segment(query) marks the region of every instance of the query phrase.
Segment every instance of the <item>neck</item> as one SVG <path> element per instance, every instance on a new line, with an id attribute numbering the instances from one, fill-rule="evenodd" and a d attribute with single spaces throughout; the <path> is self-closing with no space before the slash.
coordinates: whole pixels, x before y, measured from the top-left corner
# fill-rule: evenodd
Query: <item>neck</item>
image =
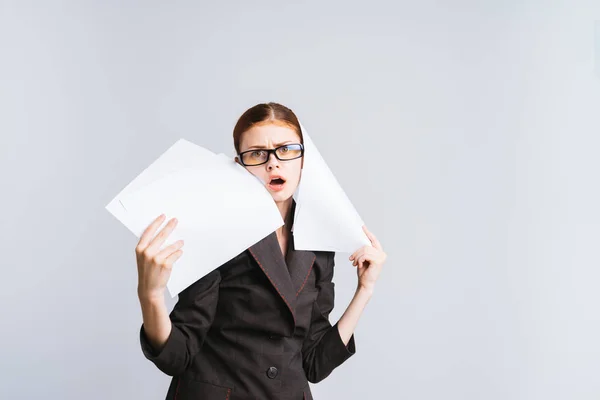
<path id="1" fill-rule="evenodd" d="M 293 197 L 292 197 L 282 202 L 276 202 L 278 208 L 284 221 L 284 225 L 277 229 L 277 236 L 282 237 L 286 236 L 290 231 L 293 220 L 293 215 L 291 215 L 291 211 L 293 203 Z"/>

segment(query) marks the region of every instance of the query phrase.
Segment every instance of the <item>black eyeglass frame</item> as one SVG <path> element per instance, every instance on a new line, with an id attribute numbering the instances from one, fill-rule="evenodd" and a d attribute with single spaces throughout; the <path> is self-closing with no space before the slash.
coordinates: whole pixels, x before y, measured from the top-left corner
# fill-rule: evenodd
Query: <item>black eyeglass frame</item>
<path id="1" fill-rule="evenodd" d="M 279 161 L 289 161 L 303 157 L 304 153 L 304 148 L 303 144 L 299 143 L 288 143 L 273 149 L 265 149 L 263 148 L 247 150 L 238 154 L 239 159 L 241 164 L 245 166 L 255 166 L 262 165 L 268 162 L 272 152 Z M 267 156 L 265 161 L 261 163 L 257 164 L 245 164 L 243 160 L 243 154 L 249 153 L 256 151 L 263 151 L 267 152 Z M 297 157 L 286 159 L 281 159 L 276 153 L 278 149 L 290 146 L 300 146 L 301 154 Z"/>

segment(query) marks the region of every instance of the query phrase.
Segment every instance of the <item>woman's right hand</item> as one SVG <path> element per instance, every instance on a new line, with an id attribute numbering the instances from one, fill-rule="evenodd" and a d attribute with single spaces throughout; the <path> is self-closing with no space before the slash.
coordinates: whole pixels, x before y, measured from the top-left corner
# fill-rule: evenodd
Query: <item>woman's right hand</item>
<path id="1" fill-rule="evenodd" d="M 170 276 L 173 264 L 182 254 L 183 240 L 179 240 L 164 249 L 160 250 L 160 248 L 168 236 L 174 229 L 177 224 L 177 220 L 173 217 L 162 230 L 155 237 L 154 235 L 157 229 L 163 222 L 165 218 L 164 214 L 160 214 L 146 229 L 141 236 L 139 241 L 135 249 L 138 269 L 138 295 L 141 300 L 163 299 L 165 289 Z"/>

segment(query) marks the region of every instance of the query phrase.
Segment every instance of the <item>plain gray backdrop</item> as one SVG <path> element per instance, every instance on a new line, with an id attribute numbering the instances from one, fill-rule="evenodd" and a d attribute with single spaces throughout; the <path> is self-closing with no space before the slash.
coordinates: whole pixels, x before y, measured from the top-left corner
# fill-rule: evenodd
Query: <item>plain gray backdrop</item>
<path id="1" fill-rule="evenodd" d="M 370 230 L 378 236 L 389 258 L 356 331 L 357 354 L 312 389 L 316 399 L 592 400 L 600 398 L 600 225 L 598 173 L 600 169 L 600 4 L 596 1 L 332 1 L 274 2 L 114 1 L 0 1 L 0 156 L 1 193 L 0 235 L 2 266 L 0 397 L 6 399 L 163 399 L 170 380 L 141 355 L 138 338 L 141 315 L 136 294 L 135 237 L 103 208 L 121 189 L 181 136 L 215 151 L 233 155 L 232 130 L 238 115 L 256 103 L 276 100 L 294 109 Z M 335 322 L 342 315 L 357 283 L 347 254 L 337 254 Z"/>

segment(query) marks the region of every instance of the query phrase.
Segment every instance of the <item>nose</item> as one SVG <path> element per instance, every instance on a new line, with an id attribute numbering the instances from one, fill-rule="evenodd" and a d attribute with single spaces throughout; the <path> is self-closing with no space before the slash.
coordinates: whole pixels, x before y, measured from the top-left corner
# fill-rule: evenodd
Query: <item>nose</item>
<path id="1" fill-rule="evenodd" d="M 276 157 L 274 153 L 270 153 L 268 157 L 269 157 L 266 164 L 268 170 L 279 166 L 279 161 Z"/>

